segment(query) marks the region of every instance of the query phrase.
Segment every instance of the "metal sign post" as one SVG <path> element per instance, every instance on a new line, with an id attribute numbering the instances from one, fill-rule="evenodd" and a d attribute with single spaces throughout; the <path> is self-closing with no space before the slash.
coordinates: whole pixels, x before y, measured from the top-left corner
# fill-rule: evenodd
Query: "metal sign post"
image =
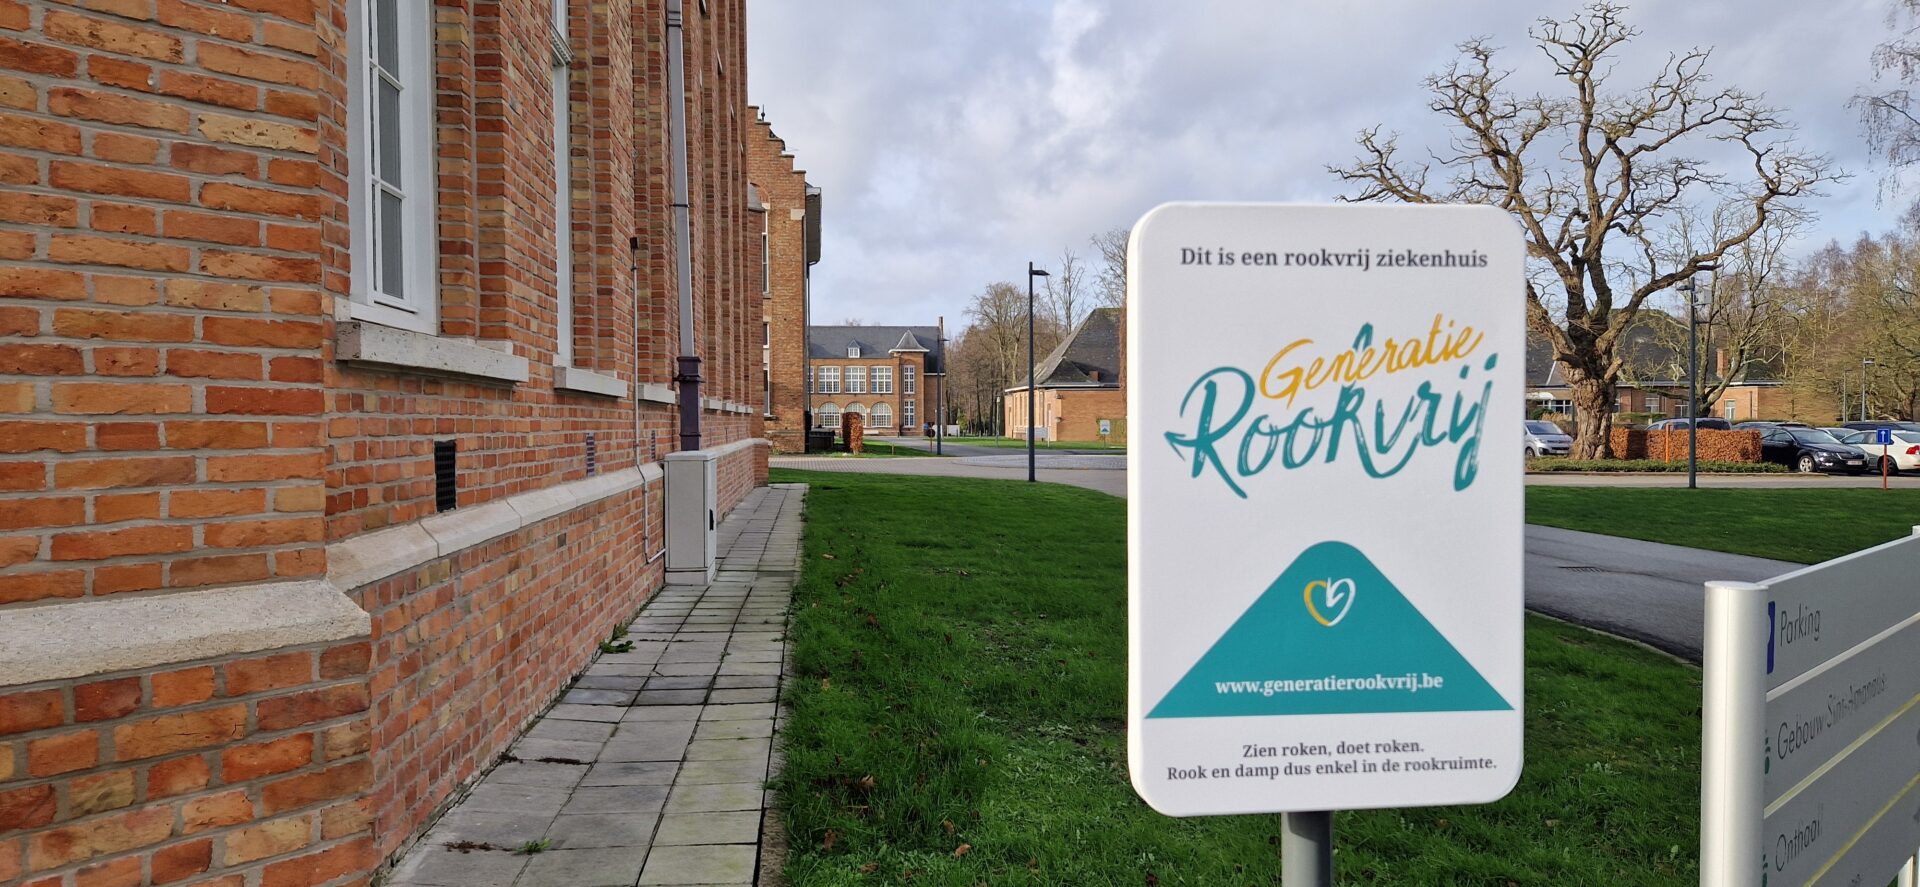
<path id="1" fill-rule="evenodd" d="M 1522 765 L 1523 453 L 1506 441 L 1524 392 L 1524 318 L 1513 307 L 1525 284 L 1523 243 L 1510 216 L 1492 207 L 1168 204 L 1136 223 L 1128 251 L 1129 769 L 1134 788 L 1152 808 L 1173 816 L 1284 813 L 1282 864 L 1287 887 L 1331 885 L 1334 810 L 1493 802 L 1513 789 Z"/>
<path id="2" fill-rule="evenodd" d="M 1876 443 L 1882 447 L 1880 462 L 1883 492 L 1888 489 L 1889 464 L 1892 460 L 1891 450 L 1893 442 L 1892 429 L 1883 427 L 1876 430 Z"/>

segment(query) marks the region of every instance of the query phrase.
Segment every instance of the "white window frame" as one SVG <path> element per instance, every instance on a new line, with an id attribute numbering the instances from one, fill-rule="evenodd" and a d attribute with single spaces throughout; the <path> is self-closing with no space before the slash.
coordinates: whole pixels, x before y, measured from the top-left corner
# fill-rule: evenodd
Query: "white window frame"
<path id="1" fill-rule="evenodd" d="M 836 404 L 829 402 L 820 406 L 815 412 L 816 427 L 826 428 L 838 426 L 841 410 Z M 828 415 L 832 415 L 832 422 L 828 423 Z"/>
<path id="2" fill-rule="evenodd" d="M 573 241 L 571 225 L 572 193 L 570 176 L 571 122 L 570 94 L 572 57 L 568 46 L 566 10 L 564 0 L 554 0 L 551 38 L 553 54 L 551 92 L 553 125 L 555 289 L 556 330 L 555 364 L 571 368 L 574 360 L 573 343 L 573 304 L 571 288 L 573 272 Z"/>
<path id="3" fill-rule="evenodd" d="M 881 402 L 873 405 L 871 412 L 873 426 L 877 428 L 893 426 L 893 410 L 889 404 Z"/>
<path id="4" fill-rule="evenodd" d="M 762 287 L 761 293 L 763 298 L 770 298 L 770 243 L 769 230 L 771 213 L 770 209 L 761 213 L 762 219 L 761 245 Z"/>
<path id="5" fill-rule="evenodd" d="M 840 368 L 836 366 L 821 366 L 819 370 L 818 378 L 819 382 L 819 393 L 828 394 L 840 394 Z"/>
<path id="6" fill-rule="evenodd" d="M 843 369 L 844 389 L 845 393 L 866 393 L 866 366 L 848 366 Z"/>
<path id="7" fill-rule="evenodd" d="M 438 245 L 435 220 L 433 35 L 430 4 L 392 0 L 396 11 L 394 40 L 400 68 L 387 73 L 399 88 L 397 153 L 400 183 L 399 188 L 374 179 L 377 119 L 369 30 L 377 24 L 374 10 L 383 0 L 354 0 L 348 4 L 348 141 L 351 286 L 349 310 L 353 318 L 429 334 L 438 334 Z M 395 294 L 381 290 L 375 225 L 396 221 L 401 231 L 401 293 Z M 398 220 L 375 219 L 376 192 L 391 192 L 402 199 Z"/>
<path id="8" fill-rule="evenodd" d="M 902 366 L 902 393 L 908 395 L 916 394 L 917 370 L 915 365 L 909 363 Z"/>
<path id="9" fill-rule="evenodd" d="M 873 366 L 870 371 L 870 377 L 873 394 L 893 394 L 893 368 L 889 366 Z"/>
<path id="10" fill-rule="evenodd" d="M 851 343 L 847 346 L 846 353 L 847 358 L 852 359 L 857 359 L 861 357 L 861 349 L 858 343 Z"/>
<path id="11" fill-rule="evenodd" d="M 911 399 L 904 399 L 902 403 L 900 426 L 902 429 L 917 428 L 916 419 L 915 401 Z"/>

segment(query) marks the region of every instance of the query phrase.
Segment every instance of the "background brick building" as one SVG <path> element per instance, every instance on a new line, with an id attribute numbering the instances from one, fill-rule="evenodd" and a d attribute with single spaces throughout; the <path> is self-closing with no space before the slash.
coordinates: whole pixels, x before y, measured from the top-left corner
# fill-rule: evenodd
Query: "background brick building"
<path id="1" fill-rule="evenodd" d="M 1100 308 L 1092 310 L 1056 349 L 1040 362 L 1035 370 L 1034 423 L 1040 440 L 1126 443 L 1127 416 L 1125 390 L 1122 383 L 1124 319 L 1120 308 Z M 1006 391 L 1003 401 L 1004 425 L 1010 438 L 1026 439 L 1028 424 L 1028 381 L 1024 378 Z"/>
<path id="2" fill-rule="evenodd" d="M 852 411 L 864 414 L 866 435 L 920 434 L 934 422 L 945 371 L 939 326 L 861 326 L 812 326 L 808 331 L 809 379 L 815 428 L 839 429 L 841 413 Z"/>
<path id="3" fill-rule="evenodd" d="M 806 341 L 810 266 L 819 261 L 818 242 L 820 192 L 807 183 L 804 171 L 795 168 L 794 158 L 763 116 L 758 114 L 748 139 L 747 170 L 764 209 L 759 256 L 762 272 L 762 398 L 766 435 L 776 452 L 804 452 L 808 410 L 805 380 L 807 364 Z"/>
<path id="4" fill-rule="evenodd" d="M 677 446 L 673 358 L 681 349 L 669 184 L 666 0 L 504 0 L 481 4 L 387 0 L 0 0 L 0 884 L 189 883 L 254 886 L 359 884 L 492 760 L 661 581 L 663 456 Z M 749 224 L 743 0 L 686 3 L 684 37 L 694 330 L 704 366 L 704 448 L 719 452 L 723 510 L 763 480 L 758 223 Z"/>

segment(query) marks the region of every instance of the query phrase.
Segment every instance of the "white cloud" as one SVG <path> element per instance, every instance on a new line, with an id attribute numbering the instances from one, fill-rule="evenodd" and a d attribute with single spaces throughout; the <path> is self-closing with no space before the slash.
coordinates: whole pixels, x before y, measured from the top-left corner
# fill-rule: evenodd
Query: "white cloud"
<path id="1" fill-rule="evenodd" d="M 1374 124 L 1402 133 L 1409 148 L 1444 144 L 1418 83 L 1455 57 L 1455 43 L 1482 34 L 1502 45 L 1521 82 L 1547 88 L 1524 32 L 1539 14 L 1563 15 L 1576 7 L 1512 0 L 1461 0 L 1444 4 L 1389 0 L 1320 4 L 1242 0 L 1171 4 L 1160 0 L 975 0 L 941 4 L 851 0 L 760 0 L 750 5 L 750 93 L 826 195 L 825 254 L 813 277 L 817 318 L 859 316 L 871 322 L 922 323 L 942 314 L 956 321 L 968 297 L 991 280 L 1019 278 L 1028 259 L 1047 264 L 1097 231 L 1127 224 L 1157 203 L 1177 199 L 1326 201 L 1343 192 L 1324 167 L 1351 158 L 1355 131 Z M 1711 0 L 1645 0 L 1628 13 L 1643 34 L 1622 59 L 1622 74 L 1647 73 L 1671 51 L 1710 44 L 1716 82 L 1763 93 L 1799 124 L 1801 140 L 1857 174 L 1811 205 L 1823 219 L 1805 246 L 1890 226 L 1899 208 L 1877 206 L 1877 181 L 1846 100 L 1871 80 L 1868 52 L 1886 33 L 1886 0 Z"/>

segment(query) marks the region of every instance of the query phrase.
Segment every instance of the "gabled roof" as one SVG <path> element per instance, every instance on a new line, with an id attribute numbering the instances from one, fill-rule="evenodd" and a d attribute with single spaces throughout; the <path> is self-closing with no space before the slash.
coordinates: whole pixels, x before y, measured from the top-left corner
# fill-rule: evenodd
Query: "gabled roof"
<path id="1" fill-rule="evenodd" d="M 928 373 L 944 373 L 944 356 L 940 346 L 938 327 L 934 326 L 812 326 L 808 328 L 808 354 L 814 358 L 846 358 L 849 344 L 859 344 L 862 357 L 881 357 L 897 351 L 926 352 Z"/>
<path id="2" fill-rule="evenodd" d="M 1090 312 L 1073 331 L 1035 370 L 1039 388 L 1119 388 L 1121 310 L 1117 308 L 1099 308 Z M 1028 380 L 1023 376 L 1009 391 L 1027 388 Z"/>

